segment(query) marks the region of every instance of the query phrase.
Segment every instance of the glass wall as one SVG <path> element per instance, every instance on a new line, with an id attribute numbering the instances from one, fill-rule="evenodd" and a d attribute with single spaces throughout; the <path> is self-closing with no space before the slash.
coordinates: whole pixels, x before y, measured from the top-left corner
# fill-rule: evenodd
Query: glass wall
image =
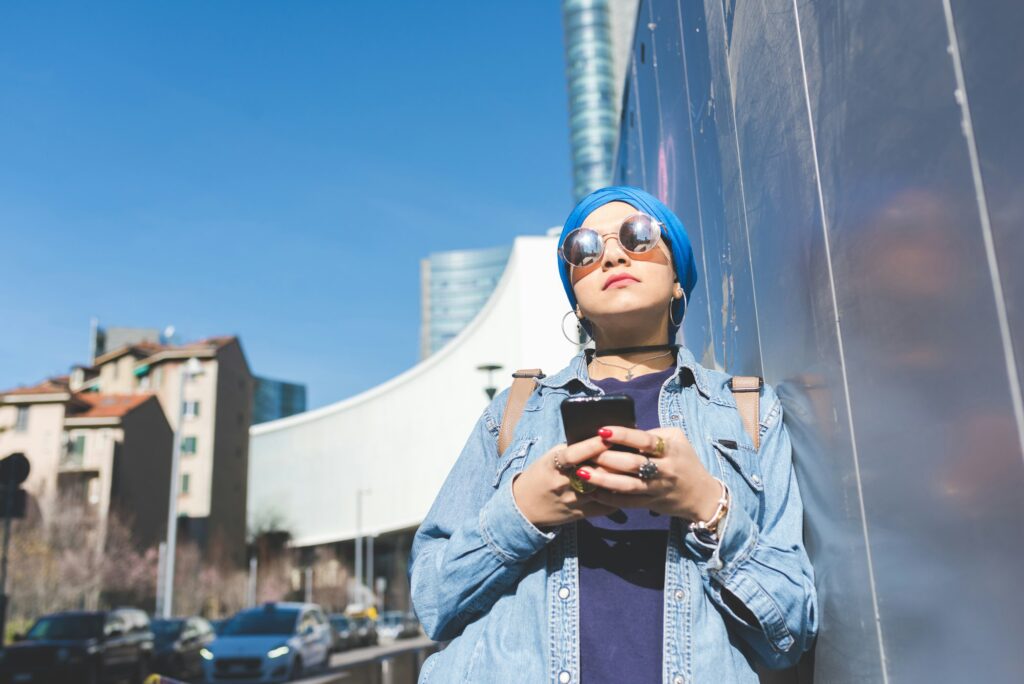
<path id="1" fill-rule="evenodd" d="M 1024 278 L 1016 263 L 1024 252 L 1024 148 L 1018 131 L 1024 116 L 1024 47 L 1015 34 L 1024 21 L 1021 3 L 972 3 L 962 0 L 821 3 L 804 0 L 658 0 L 641 2 L 616 161 L 616 182 L 642 186 L 676 210 L 692 238 L 701 277 L 684 324 L 683 341 L 704 364 L 738 374 L 762 374 L 782 396 L 806 513 L 806 541 L 816 568 L 822 627 L 815 653 L 800 667 L 801 678 L 825 682 L 961 682 L 985 673 L 994 681 L 1019 681 L 1024 675 L 1017 644 L 1024 627 L 1016 586 L 1024 571 L 1020 527 L 1024 520 L 1024 410 L 1021 399 Z"/>

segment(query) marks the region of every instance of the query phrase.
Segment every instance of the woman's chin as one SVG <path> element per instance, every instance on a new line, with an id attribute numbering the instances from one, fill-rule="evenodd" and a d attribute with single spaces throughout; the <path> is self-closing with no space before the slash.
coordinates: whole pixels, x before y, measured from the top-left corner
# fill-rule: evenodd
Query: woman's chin
<path id="1" fill-rule="evenodd" d="M 587 317 L 602 329 L 634 330 L 639 327 L 649 326 L 654 327 L 659 325 L 664 313 L 660 307 L 653 309 L 649 307 L 623 305 L 624 306 L 610 307 L 591 312 Z"/>

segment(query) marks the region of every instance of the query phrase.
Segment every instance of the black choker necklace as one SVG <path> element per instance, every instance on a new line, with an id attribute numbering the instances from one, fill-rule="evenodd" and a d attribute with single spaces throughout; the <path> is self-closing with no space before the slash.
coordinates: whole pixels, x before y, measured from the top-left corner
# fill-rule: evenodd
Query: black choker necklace
<path id="1" fill-rule="evenodd" d="M 673 344 L 662 344 L 656 345 L 639 346 L 616 348 L 610 348 L 599 350 L 593 350 L 593 355 L 597 357 L 611 355 L 619 355 L 632 353 L 674 349 L 678 349 L 679 345 Z"/>

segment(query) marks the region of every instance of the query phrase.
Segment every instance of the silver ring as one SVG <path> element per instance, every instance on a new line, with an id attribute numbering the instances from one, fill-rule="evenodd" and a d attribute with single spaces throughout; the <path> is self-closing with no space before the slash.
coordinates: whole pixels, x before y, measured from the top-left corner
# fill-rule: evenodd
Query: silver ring
<path id="1" fill-rule="evenodd" d="M 638 478 L 645 482 L 650 481 L 658 477 L 659 473 L 657 465 L 645 454 L 645 462 L 639 467 L 637 475 Z"/>

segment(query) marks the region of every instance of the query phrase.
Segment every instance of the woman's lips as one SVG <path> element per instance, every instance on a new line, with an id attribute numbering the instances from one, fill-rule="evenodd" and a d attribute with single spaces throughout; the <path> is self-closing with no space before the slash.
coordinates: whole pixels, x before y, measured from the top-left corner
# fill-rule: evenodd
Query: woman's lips
<path id="1" fill-rule="evenodd" d="M 619 287 L 623 287 L 635 282 L 640 282 L 636 278 L 626 275 L 616 276 L 609 279 L 603 289 L 609 289 Z"/>

